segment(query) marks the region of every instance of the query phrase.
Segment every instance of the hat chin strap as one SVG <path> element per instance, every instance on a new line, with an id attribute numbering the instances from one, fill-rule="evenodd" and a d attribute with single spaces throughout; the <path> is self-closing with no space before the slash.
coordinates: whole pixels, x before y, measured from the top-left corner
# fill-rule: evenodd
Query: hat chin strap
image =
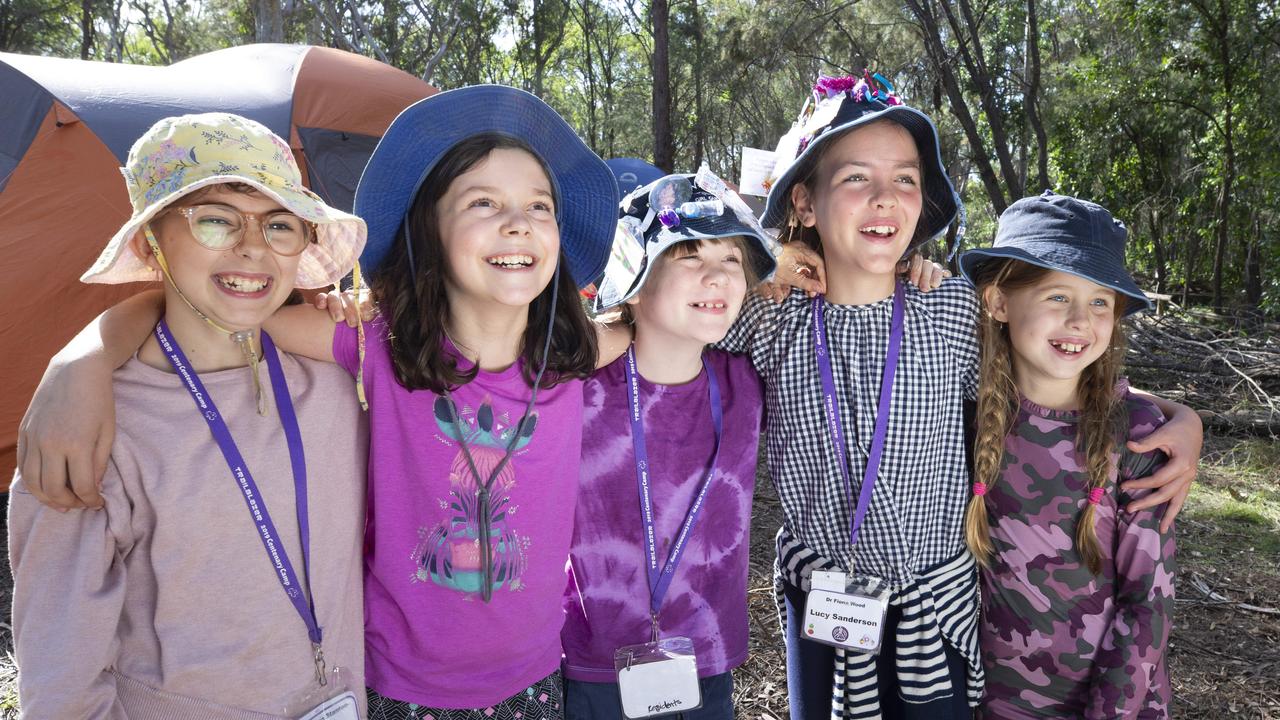
<path id="1" fill-rule="evenodd" d="M 240 348 L 244 357 L 251 369 L 258 413 L 262 416 L 266 416 L 266 405 L 261 383 L 259 369 L 260 357 L 253 343 L 255 332 L 249 329 L 233 330 L 220 324 L 201 311 L 186 297 L 172 277 L 166 260 L 149 225 L 144 225 L 143 229 L 146 240 L 154 255 L 165 279 L 194 314 L 218 331 L 228 335 L 230 340 L 236 343 Z"/>

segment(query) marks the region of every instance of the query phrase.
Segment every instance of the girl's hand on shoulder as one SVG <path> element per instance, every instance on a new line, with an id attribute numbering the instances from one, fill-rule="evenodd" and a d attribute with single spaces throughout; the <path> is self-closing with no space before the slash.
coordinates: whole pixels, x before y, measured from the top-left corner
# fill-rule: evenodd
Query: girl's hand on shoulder
<path id="1" fill-rule="evenodd" d="M 782 245 L 782 252 L 777 258 L 777 269 L 773 281 L 760 283 L 755 290 L 760 295 L 780 304 L 790 293 L 793 287 L 806 292 L 810 298 L 826 291 L 825 265 L 822 259 L 817 253 L 801 242 L 791 242 Z"/>
<path id="2" fill-rule="evenodd" d="M 1166 412 L 1169 418 L 1167 422 L 1142 440 L 1128 442 L 1127 446 L 1132 452 L 1141 453 L 1159 450 L 1165 453 L 1168 459 L 1161 469 L 1148 477 L 1124 482 L 1122 490 L 1155 489 L 1152 493 L 1129 504 L 1125 509 L 1131 513 L 1168 503 L 1160 527 L 1162 533 L 1167 532 L 1186 501 L 1197 473 L 1203 444 L 1203 422 L 1195 411 L 1183 405 L 1165 400 L 1159 403 L 1164 411 L 1173 408 L 1175 412 Z"/>
<path id="3" fill-rule="evenodd" d="M 946 267 L 934 262 L 926 260 L 917 252 L 899 263 L 899 273 L 905 275 L 907 280 L 924 292 L 928 292 L 939 287 L 944 279 L 953 275 Z"/>
<path id="4" fill-rule="evenodd" d="M 74 509 L 103 507 L 100 487 L 114 439 L 115 420 L 110 368 L 88 360 L 61 361 L 56 355 L 48 367 L 20 424 L 17 445 L 17 464 L 24 487 L 41 503 L 62 512 Z"/>
<path id="5" fill-rule="evenodd" d="M 363 288 L 357 293 L 351 290 L 342 291 L 334 290 L 316 295 L 314 302 L 315 307 L 321 310 L 326 310 L 334 323 L 345 322 L 350 327 L 356 327 L 359 322 L 372 320 L 376 313 L 376 309 L 372 300 L 372 295 L 367 288 Z"/>

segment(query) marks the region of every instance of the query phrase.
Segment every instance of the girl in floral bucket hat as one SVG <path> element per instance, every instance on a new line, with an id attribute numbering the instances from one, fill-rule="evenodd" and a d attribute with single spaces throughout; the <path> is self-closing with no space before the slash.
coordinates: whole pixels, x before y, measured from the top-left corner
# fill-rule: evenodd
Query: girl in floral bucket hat
<path id="1" fill-rule="evenodd" d="M 763 225 L 781 228 L 784 241 L 808 243 L 824 257 L 827 293 L 815 299 L 794 291 L 778 306 L 759 298 L 750 299 L 720 347 L 749 354 L 766 384 L 769 470 L 783 506 L 784 520 L 777 537 L 775 588 L 786 641 L 789 698 L 792 720 L 841 717 L 968 718 L 982 695 L 984 675 L 978 644 L 979 595 L 975 562 L 964 542 L 964 519 L 969 483 L 965 446 L 965 402 L 975 399 L 979 372 L 973 287 L 962 278 L 949 278 L 927 294 L 895 278 L 896 266 L 903 255 L 946 230 L 960 209 L 941 160 L 937 133 L 928 116 L 903 104 L 884 77 L 868 73 L 862 78 L 820 78 L 791 132 L 781 140 Z M 1178 440 L 1194 457 L 1200 445 L 1199 422 Z"/>
<path id="2" fill-rule="evenodd" d="M 59 513 L 36 502 L 20 468 L 10 493 L 9 546 L 15 581 L 13 609 L 21 707 L 26 717 L 248 718 L 363 717 L 363 625 L 360 574 L 364 445 L 357 431 L 325 437 L 333 425 L 359 426 L 359 411 L 339 368 L 277 351 L 261 324 L 299 287 L 333 284 L 350 269 L 366 241 L 363 221 L 326 205 L 303 186 L 291 151 L 281 139 L 256 122 L 225 113 L 169 117 L 157 123 L 133 147 L 123 170 L 134 211 L 83 280 L 116 283 L 163 279 L 166 310 L 147 342 L 112 376 L 117 430 L 100 489 L 105 511 Z"/>

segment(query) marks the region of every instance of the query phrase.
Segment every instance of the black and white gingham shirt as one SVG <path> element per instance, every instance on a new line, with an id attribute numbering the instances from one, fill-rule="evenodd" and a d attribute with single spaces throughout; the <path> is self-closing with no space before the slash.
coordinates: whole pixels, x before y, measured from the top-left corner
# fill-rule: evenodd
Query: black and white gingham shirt
<path id="1" fill-rule="evenodd" d="M 848 528 L 873 435 L 878 398 L 891 325 L 892 298 L 861 306 L 825 304 L 825 318 L 854 496 L 847 494 L 822 407 L 822 388 L 813 345 L 811 300 L 800 291 L 793 292 L 780 306 L 753 295 L 720 347 L 733 352 L 748 352 L 766 384 L 767 450 L 770 473 L 784 510 L 784 525 L 779 535 L 780 578 L 806 591 L 811 570 L 822 567 L 849 568 L 887 580 L 894 592 L 890 603 L 902 606 L 906 618 L 925 612 L 940 659 L 939 631 L 970 661 L 970 700 L 981 692 L 981 671 L 976 642 L 977 594 L 976 573 L 963 541 L 963 521 L 969 488 L 964 439 L 963 399 L 976 397 L 979 349 L 974 331 L 978 307 L 971 284 L 953 277 L 928 294 L 906 285 L 903 342 L 893 390 L 884 452 L 870 507 L 851 554 Z M 866 693 L 865 678 L 861 687 L 839 687 L 855 680 L 852 667 L 835 683 L 848 712 L 833 717 L 860 717 L 868 707 L 849 699 Z M 928 697 L 946 677 L 925 683 L 917 697 Z M 861 657 L 850 654 L 850 664 L 862 666 Z"/>

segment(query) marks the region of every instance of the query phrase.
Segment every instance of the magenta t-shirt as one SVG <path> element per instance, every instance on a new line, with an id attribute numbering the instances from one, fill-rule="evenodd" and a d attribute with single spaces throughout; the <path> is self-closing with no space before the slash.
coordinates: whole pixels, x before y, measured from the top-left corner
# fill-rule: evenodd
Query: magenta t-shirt
<path id="1" fill-rule="evenodd" d="M 370 429 L 365 567 L 366 684 L 384 696 L 421 705 L 445 708 L 483 708 L 504 700 L 556 670 L 561 657 L 562 597 L 578 479 L 582 429 L 583 381 L 571 381 L 539 392 L 536 405 L 537 425 L 531 438 L 517 450 L 492 489 L 492 552 L 495 570 L 491 602 L 481 601 L 476 486 L 440 397 L 428 390 L 407 391 L 396 381 L 384 323 L 380 318 L 366 325 L 365 383 Z M 518 363 L 502 373 L 479 372 L 474 380 L 453 392 L 477 468 L 486 477 L 503 455 L 507 439 L 531 395 Z M 356 330 L 339 323 L 332 346 L 336 361 L 354 375 L 358 364 Z"/>
<path id="2" fill-rule="evenodd" d="M 565 595 L 566 619 L 563 634 L 566 676 L 582 682 L 615 682 L 614 653 L 618 647 L 650 641 L 649 593 L 625 373 L 625 356 L 598 371 L 586 382 L 583 430 L 582 486 L 575 518 L 570 583 Z M 693 640 L 700 677 L 729 672 L 746 660 L 748 644 L 747 587 L 752 496 L 762 415 L 762 384 L 749 358 L 709 349 L 704 355 L 717 374 L 723 401 L 724 432 L 717 470 L 662 607 L 660 625 L 663 636 L 685 636 Z M 640 393 L 650 468 L 659 564 L 665 564 L 670 547 L 705 476 L 715 446 L 706 370 L 692 382 L 676 386 L 657 385 L 640 378 Z"/>

